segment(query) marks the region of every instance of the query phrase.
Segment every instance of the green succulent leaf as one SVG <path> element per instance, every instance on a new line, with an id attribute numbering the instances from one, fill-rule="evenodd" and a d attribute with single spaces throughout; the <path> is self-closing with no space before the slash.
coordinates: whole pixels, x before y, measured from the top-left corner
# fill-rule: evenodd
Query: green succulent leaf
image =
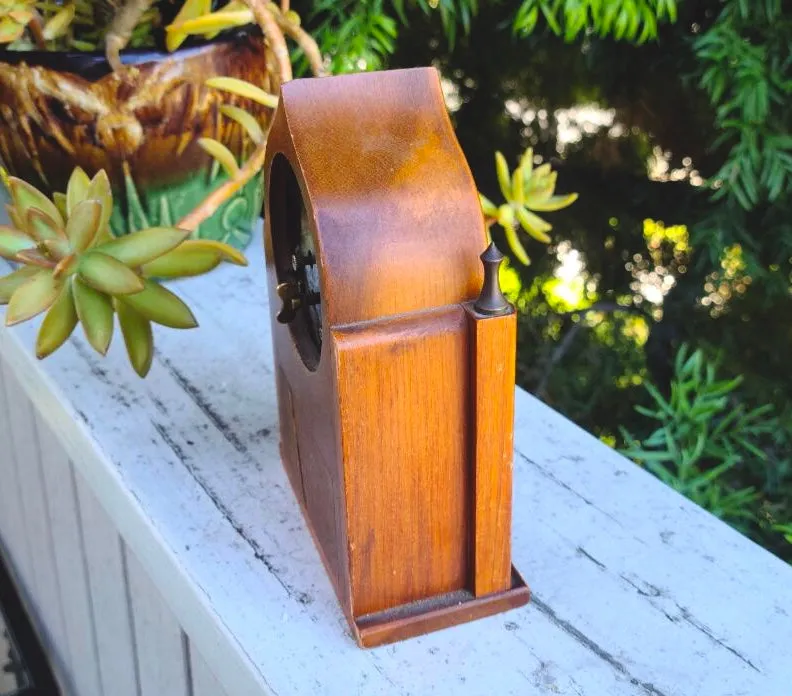
<path id="1" fill-rule="evenodd" d="M 225 260 L 238 265 L 247 265 L 247 261 L 242 253 L 226 244 L 209 240 L 186 240 L 173 250 L 143 266 L 142 271 L 145 277 L 165 279 L 170 279 L 202 275 L 212 270 Z"/>
<path id="2" fill-rule="evenodd" d="M 153 360 L 153 336 L 151 322 L 130 306 L 121 300 L 116 300 L 115 307 L 117 313 L 129 360 L 138 375 L 143 378 L 148 374 Z"/>
<path id="3" fill-rule="evenodd" d="M 80 279 L 96 290 L 112 296 L 130 294 L 142 291 L 144 287 L 144 282 L 137 274 L 120 261 L 99 251 L 89 251 L 80 257 L 77 269 Z"/>
<path id="4" fill-rule="evenodd" d="M 548 212 L 556 211 L 567 207 L 576 201 L 578 197 L 578 193 L 571 193 L 569 194 L 556 196 L 552 196 L 540 202 L 535 202 L 529 206 L 535 211 Z"/>
<path id="5" fill-rule="evenodd" d="M 72 207 L 66 227 L 66 234 L 72 248 L 76 252 L 80 252 L 90 247 L 98 232 L 102 213 L 102 205 L 96 200 L 83 200 Z"/>
<path id="6" fill-rule="evenodd" d="M 16 289 L 9 301 L 6 316 L 6 325 L 11 326 L 23 322 L 36 316 L 50 307 L 59 295 L 63 283 L 53 278 L 52 273 L 45 270 L 40 270 Z"/>
<path id="7" fill-rule="evenodd" d="M 107 295 L 92 288 L 77 278 L 73 279 L 73 289 L 75 305 L 79 320 L 82 325 L 86 337 L 91 346 L 100 354 L 105 355 L 111 342 L 113 331 L 113 309 L 111 299 Z"/>
<path id="8" fill-rule="evenodd" d="M 507 162 L 503 154 L 499 150 L 495 154 L 497 176 L 502 195 L 508 202 L 511 198 L 511 179 Z"/>
<path id="9" fill-rule="evenodd" d="M 153 227 L 111 241 L 98 248 L 102 253 L 112 257 L 130 267 L 138 267 L 150 262 L 175 248 L 189 236 L 189 231 L 171 227 Z"/>
<path id="10" fill-rule="evenodd" d="M 550 244 L 551 238 L 545 233 L 553 228 L 551 225 L 541 218 L 525 208 L 516 210 L 517 218 L 524 230 L 536 240 L 546 244 Z"/>
<path id="11" fill-rule="evenodd" d="M 173 293 L 152 280 L 145 280 L 145 289 L 141 292 L 131 295 L 124 296 L 119 300 L 126 303 L 146 318 L 156 323 L 173 328 L 184 329 L 194 328 L 198 325 L 194 316 L 188 306 Z"/>
<path id="12" fill-rule="evenodd" d="M 5 206 L 8 217 L 14 228 L 24 232 L 25 229 L 25 222 L 16 208 L 13 204 L 8 204 Z"/>
<path id="13" fill-rule="evenodd" d="M 525 265 L 530 265 L 530 259 L 523 245 L 519 238 L 516 226 L 509 226 L 505 228 L 505 234 L 507 242 L 518 260 Z"/>
<path id="14" fill-rule="evenodd" d="M 8 304 L 14 292 L 22 285 L 35 275 L 41 271 L 37 267 L 23 266 L 6 276 L 0 278 L 0 305 Z"/>
<path id="15" fill-rule="evenodd" d="M 98 201 L 102 207 L 98 235 L 109 235 L 110 231 L 108 225 L 113 212 L 113 196 L 110 182 L 106 172 L 103 168 L 94 177 L 91 181 L 88 187 L 85 195 L 86 199 L 90 199 Z"/>
<path id="16" fill-rule="evenodd" d="M 86 200 L 86 195 L 91 182 L 89 177 L 82 168 L 76 166 L 71 175 L 67 187 L 66 198 L 68 215 L 71 216 L 78 204 Z"/>
<path id="17" fill-rule="evenodd" d="M 55 192 L 53 195 L 53 202 L 57 209 L 61 215 L 63 220 L 67 219 L 68 215 L 68 210 L 66 194 L 59 192 Z"/>
<path id="18" fill-rule="evenodd" d="M 36 208 L 40 210 L 57 222 L 60 227 L 64 226 L 64 221 L 60 213 L 54 203 L 43 193 L 30 184 L 20 179 L 11 176 L 9 185 L 13 201 L 19 216 L 19 220 L 23 223 L 26 218 L 27 212 L 30 208 Z"/>
<path id="19" fill-rule="evenodd" d="M 34 241 L 20 230 L 4 225 L 0 225 L 0 256 L 13 261 L 19 252 L 26 250 L 34 249 L 36 245 Z"/>
<path id="20" fill-rule="evenodd" d="M 487 198 L 483 194 L 479 194 L 480 203 L 483 211 L 484 215 L 488 217 L 497 218 L 498 214 L 498 210 L 494 203 Z"/>
<path id="21" fill-rule="evenodd" d="M 511 199 L 516 205 L 521 206 L 524 204 L 525 198 L 523 171 L 521 168 L 517 168 L 514 172 L 512 179 L 512 192 Z"/>
<path id="22" fill-rule="evenodd" d="M 236 177 L 239 173 L 239 165 L 233 153 L 222 143 L 214 139 L 205 137 L 198 140 L 198 145 L 211 156 L 218 161 L 230 178 Z"/>
<path id="23" fill-rule="evenodd" d="M 229 92 L 241 97 L 252 100 L 267 107 L 276 108 L 278 103 L 278 97 L 263 90 L 247 81 L 235 78 L 219 76 L 208 79 L 205 84 L 209 87 Z"/>
<path id="24" fill-rule="evenodd" d="M 64 240 L 65 234 L 62 227 L 59 227 L 57 222 L 41 210 L 34 208 L 28 209 L 26 232 L 36 241 L 40 243 L 45 241 Z"/>
<path id="25" fill-rule="evenodd" d="M 40 359 L 44 359 L 60 348 L 71 335 L 78 322 L 78 317 L 75 306 L 71 278 L 66 283 L 55 301 L 50 308 L 45 317 L 38 333 L 36 345 L 36 356 Z"/>
<path id="26" fill-rule="evenodd" d="M 220 107 L 221 113 L 241 125 L 253 142 L 258 145 L 264 142 L 265 138 L 264 132 L 256 118 L 248 111 L 232 105 L 224 105 Z"/>

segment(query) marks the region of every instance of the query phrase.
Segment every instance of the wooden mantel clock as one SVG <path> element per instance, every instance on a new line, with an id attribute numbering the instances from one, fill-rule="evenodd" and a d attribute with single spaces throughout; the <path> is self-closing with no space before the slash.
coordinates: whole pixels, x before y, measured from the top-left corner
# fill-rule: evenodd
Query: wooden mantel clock
<path id="1" fill-rule="evenodd" d="M 358 644 L 375 646 L 486 616 L 527 603 L 530 591 L 512 565 L 510 547 L 515 336 L 515 315 L 498 288 L 497 270 L 502 257 L 487 242 L 477 192 L 446 112 L 437 73 L 430 68 L 291 81 L 284 85 L 268 141 L 265 239 L 283 462 Z"/>

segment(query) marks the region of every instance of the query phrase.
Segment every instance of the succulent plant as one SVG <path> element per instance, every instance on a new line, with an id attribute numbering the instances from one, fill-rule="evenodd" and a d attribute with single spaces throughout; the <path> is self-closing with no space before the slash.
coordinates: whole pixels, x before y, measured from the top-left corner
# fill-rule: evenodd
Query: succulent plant
<path id="1" fill-rule="evenodd" d="M 39 2 L 35 0 L 0 0 L 0 44 L 8 44 L 16 42 L 23 38 L 27 30 L 31 31 L 32 37 L 39 48 L 45 48 L 48 41 L 52 41 L 59 38 L 65 34 L 75 16 L 75 6 L 71 4 L 61 7 L 52 3 Z M 47 17 L 47 21 L 42 23 L 42 14 Z"/>
<path id="2" fill-rule="evenodd" d="M 497 206 L 483 195 L 479 194 L 483 212 L 489 225 L 497 223 L 504 229 L 507 241 L 514 254 L 523 264 L 528 265 L 531 261 L 517 233 L 518 225 L 533 238 L 547 245 L 552 240 L 547 234 L 553 226 L 533 211 L 544 212 L 556 211 L 569 206 L 579 197 L 577 193 L 554 196 L 557 176 L 548 162 L 535 168 L 533 148 L 529 148 L 522 156 L 516 170 L 511 175 L 505 158 L 500 151 L 495 154 L 497 175 L 501 191 L 506 201 L 503 205 Z"/>
<path id="3" fill-rule="evenodd" d="M 146 229 L 115 239 L 108 228 L 113 202 L 109 179 L 103 169 L 91 179 L 78 167 L 72 174 L 65 193 L 56 193 L 52 200 L 25 181 L 10 176 L 4 179 L 13 200 L 7 208 L 10 225 L 0 226 L 0 256 L 21 265 L 14 271 L 0 280 L 0 304 L 7 304 L 6 325 L 18 324 L 46 312 L 37 337 L 36 356 L 43 359 L 61 347 L 80 322 L 90 346 L 104 355 L 109 348 L 117 315 L 131 364 L 141 378 L 149 372 L 153 355 L 152 323 L 180 329 L 194 328 L 197 323 L 190 308 L 157 280 L 200 275 L 212 270 L 224 261 L 246 266 L 246 257 L 230 246 L 215 241 L 188 239 L 189 230 L 165 227 Z"/>

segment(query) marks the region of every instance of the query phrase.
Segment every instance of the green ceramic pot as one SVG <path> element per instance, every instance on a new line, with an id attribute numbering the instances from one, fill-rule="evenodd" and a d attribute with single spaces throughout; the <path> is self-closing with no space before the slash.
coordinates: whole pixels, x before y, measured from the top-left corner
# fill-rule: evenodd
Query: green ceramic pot
<path id="1" fill-rule="evenodd" d="M 200 137 L 212 137 L 227 146 L 241 163 L 255 147 L 237 123 L 221 116 L 219 106 L 231 103 L 251 111 L 265 126 L 271 117 L 271 111 L 255 103 L 207 88 L 204 80 L 215 74 L 245 79 L 272 93 L 278 92 L 277 76 L 270 70 L 271 60 L 260 36 L 243 33 L 197 47 L 182 49 L 171 54 L 146 51 L 128 51 L 123 60 L 131 68 L 117 74 L 110 71 L 102 54 L 0 51 L 0 159 L 10 174 L 26 180 L 46 192 L 64 191 L 72 169 L 79 165 L 91 176 L 102 167 L 109 173 L 116 202 L 111 224 L 114 234 L 125 234 L 144 227 L 174 225 L 226 179 L 222 168 L 196 144 Z M 261 213 L 263 185 L 258 177 L 242 189 L 196 231 L 194 236 L 226 242 L 242 249 L 249 243 L 252 228 Z"/>

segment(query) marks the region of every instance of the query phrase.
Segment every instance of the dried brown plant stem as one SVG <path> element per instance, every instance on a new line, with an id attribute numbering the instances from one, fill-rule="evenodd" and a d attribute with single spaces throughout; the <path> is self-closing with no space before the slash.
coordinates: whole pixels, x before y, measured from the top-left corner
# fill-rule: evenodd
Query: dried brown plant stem
<path id="1" fill-rule="evenodd" d="M 278 7 L 267 0 L 243 0 L 253 13 L 257 22 L 265 34 L 265 38 L 269 43 L 275 59 L 281 82 L 285 82 L 291 80 L 293 76 L 289 53 L 284 34 L 275 18 Z"/>
<path id="2" fill-rule="evenodd" d="M 324 76 L 326 73 L 321 53 L 316 41 L 300 26 L 287 18 L 283 12 L 275 16 L 278 24 L 287 36 L 293 39 L 303 51 L 310 64 L 312 72 L 317 76 Z"/>
<path id="3" fill-rule="evenodd" d="M 178 222 L 176 226 L 181 229 L 193 231 L 203 222 L 213 215 L 223 204 L 251 180 L 263 167 L 266 153 L 266 139 L 262 144 L 258 145 L 250 157 L 234 176 L 211 193 L 194 209 Z"/>
<path id="4" fill-rule="evenodd" d="M 41 17 L 38 12 L 34 9 L 32 18 L 28 24 L 28 28 L 39 50 L 46 50 L 46 40 L 43 34 L 43 22 Z"/>

